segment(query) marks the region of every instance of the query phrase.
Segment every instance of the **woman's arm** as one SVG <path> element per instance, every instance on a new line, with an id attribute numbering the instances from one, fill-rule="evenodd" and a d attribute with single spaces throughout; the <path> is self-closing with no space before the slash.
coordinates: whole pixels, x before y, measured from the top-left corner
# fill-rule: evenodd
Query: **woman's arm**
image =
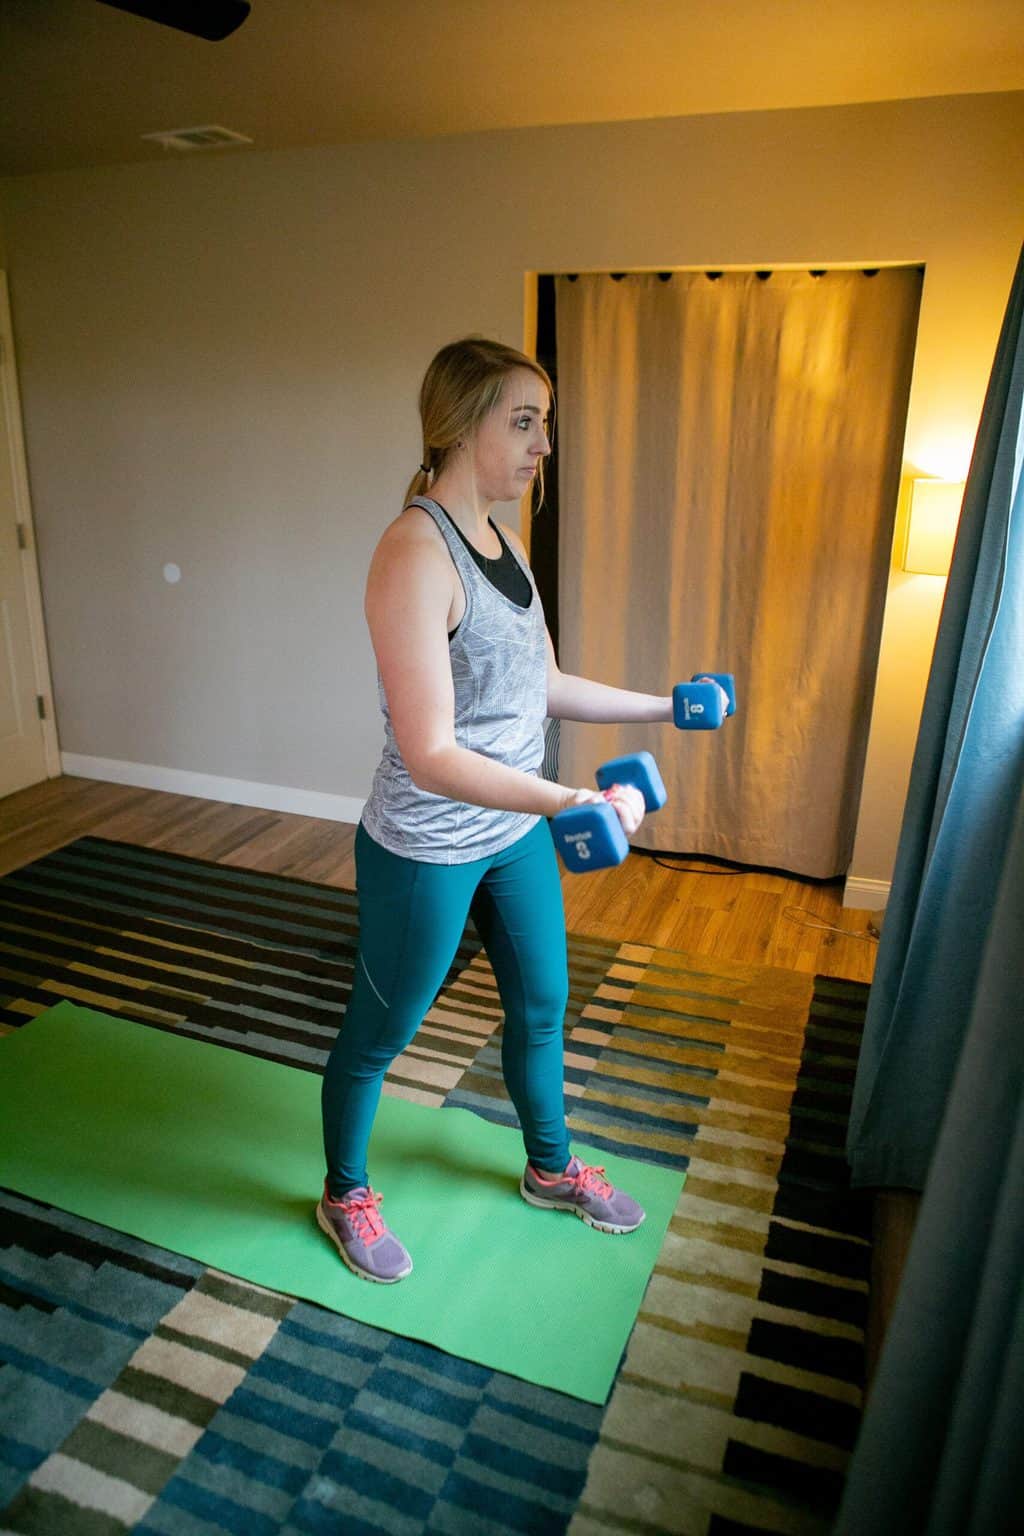
<path id="1" fill-rule="evenodd" d="M 548 658 L 547 710 L 550 717 L 584 722 L 601 723 L 671 722 L 673 718 L 672 696 L 655 696 L 618 688 L 574 675 L 562 673 L 557 664 L 549 635 L 547 640 Z"/>
<path id="2" fill-rule="evenodd" d="M 593 723 L 671 722 L 673 718 L 672 696 L 655 696 L 618 688 L 574 675 L 561 673 L 555 657 L 549 633 L 547 639 L 547 711 L 548 717 Z M 522 540 L 512 528 L 502 523 L 502 531 L 528 564 L 528 558 Z"/>
<path id="3" fill-rule="evenodd" d="M 550 816 L 592 794 L 569 789 L 493 761 L 456 744 L 454 725 L 454 697 L 446 623 L 453 594 L 454 567 L 432 524 L 410 516 L 398 519 L 384 534 L 372 559 L 364 607 L 399 751 L 417 787 L 453 800 L 506 810 Z"/>

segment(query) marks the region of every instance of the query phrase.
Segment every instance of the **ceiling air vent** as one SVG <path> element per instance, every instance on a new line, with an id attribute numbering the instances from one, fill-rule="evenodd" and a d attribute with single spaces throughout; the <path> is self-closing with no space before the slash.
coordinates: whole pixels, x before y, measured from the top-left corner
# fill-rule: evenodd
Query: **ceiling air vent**
<path id="1" fill-rule="evenodd" d="M 150 133 L 140 136 L 144 141 L 157 143 L 164 148 L 185 152 L 211 149 L 234 144 L 252 144 L 253 140 L 245 136 L 217 125 L 206 125 L 196 127 Z"/>

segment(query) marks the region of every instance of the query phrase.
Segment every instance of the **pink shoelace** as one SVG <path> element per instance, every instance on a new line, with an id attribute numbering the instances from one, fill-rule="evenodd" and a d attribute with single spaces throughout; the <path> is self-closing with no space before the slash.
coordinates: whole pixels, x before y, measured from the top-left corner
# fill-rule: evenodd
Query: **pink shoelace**
<path id="1" fill-rule="evenodd" d="M 601 1198 L 607 1198 L 613 1191 L 613 1187 L 602 1175 L 606 1174 L 604 1166 L 585 1165 L 577 1158 L 573 1158 L 577 1166 L 575 1174 L 568 1170 L 560 1176 L 547 1175 L 534 1168 L 533 1173 L 542 1184 L 557 1184 L 567 1180 L 572 1182 L 581 1194 L 592 1190 Z"/>
<path id="2" fill-rule="evenodd" d="M 602 1198 L 607 1198 L 612 1192 L 613 1187 L 603 1176 L 605 1172 L 605 1166 L 591 1166 L 580 1163 L 577 1173 L 573 1177 L 573 1181 L 581 1192 L 592 1191 Z"/>
<path id="3" fill-rule="evenodd" d="M 342 1212 L 350 1220 L 358 1238 L 368 1245 L 384 1235 L 386 1229 L 378 1210 L 384 1197 L 368 1188 L 365 1193 L 357 1191 L 339 1201 L 328 1201 L 329 1205 Z"/>

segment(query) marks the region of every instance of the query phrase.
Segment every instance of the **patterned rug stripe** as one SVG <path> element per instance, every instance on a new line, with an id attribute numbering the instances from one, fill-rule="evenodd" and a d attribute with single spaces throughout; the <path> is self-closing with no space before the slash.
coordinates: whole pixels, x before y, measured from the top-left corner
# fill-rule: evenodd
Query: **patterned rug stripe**
<path id="1" fill-rule="evenodd" d="M 82 846 L 86 839 L 51 853 L 33 867 L 29 881 L 20 880 L 21 871 L 14 876 L 15 888 L 24 884 L 41 887 L 58 875 L 68 891 L 100 889 L 132 905 L 151 896 L 163 896 L 166 910 L 172 910 L 179 900 L 186 901 L 196 881 L 202 884 L 204 906 L 212 908 L 221 903 L 227 911 L 234 905 L 242 912 L 264 911 L 279 918 L 294 910 L 307 924 L 311 915 L 328 917 L 333 913 L 352 913 L 351 893 L 294 879 L 282 887 L 278 878 L 178 855 L 174 869 L 165 863 L 159 851 L 142 849 L 126 844 L 103 848 L 99 857 Z"/>
<path id="2" fill-rule="evenodd" d="M 130 1530 L 140 1521 L 202 1432 L 202 1422 L 237 1389 L 291 1307 L 289 1301 L 209 1270 L 154 1326 L 108 1389 L 100 1395 L 62 1443 L 33 1469 L 27 1483 L 3 1515 L 8 1530 L 32 1531 L 63 1520 L 68 1531 L 77 1530 L 78 1506 L 105 1514 Z M 150 1377 L 152 1390 L 137 1403 L 138 1386 Z"/>
<path id="3" fill-rule="evenodd" d="M 560 1529 L 580 1489 L 600 1410 L 576 1402 L 567 1424 L 550 1413 L 552 1398 L 560 1411 L 565 1400 L 439 1353 L 298 1304 L 241 1389 L 218 1414 L 141 1529 L 168 1530 L 167 1509 L 176 1507 L 243 1531 L 254 1514 L 277 1521 L 297 1486 L 278 1469 L 297 1465 L 307 1492 L 289 1510 L 295 1530 L 316 1530 L 325 1515 L 374 1520 L 384 1531 L 406 1527 L 411 1510 L 428 1511 L 471 1486 L 498 1482 L 515 1503 L 529 1509 L 534 1530 L 543 1511 L 559 1511 Z M 297 1424 L 303 1430 L 300 1453 L 283 1456 Z M 511 1455 L 518 1470 L 511 1478 L 501 1468 Z"/>
<path id="4" fill-rule="evenodd" d="M 860 1406 L 870 1233 L 864 1208 L 848 1194 L 842 1150 L 866 988 L 570 934 L 570 1001 L 566 1019 L 566 1088 L 573 1133 L 604 1150 L 690 1170 L 610 1399 L 603 1411 L 290 1299 L 272 1295 L 12 1194 L 0 1197 L 6 1245 L 0 1252 L 0 1382 L 11 1416 L 0 1449 L 0 1522 L 5 1530 L 80 1536 L 136 1529 L 157 1536 L 318 1536 L 318 1532 L 589 1533 L 665 1532 L 725 1536 L 768 1531 L 823 1536 L 836 1506 Z M 353 893 L 87 837 L 0 881 L 0 1030 L 17 1028 L 66 994 L 151 1026 L 320 1072 L 352 982 L 358 910 Z M 387 1075 L 388 1094 L 516 1124 L 500 1073 L 502 1007 L 490 968 L 471 927 L 418 1038 Z"/>
<path id="5" fill-rule="evenodd" d="M 695 1411 L 705 1428 L 709 1421 L 707 1393 L 729 1405 L 698 1499 L 712 1517 L 765 1520 L 772 1530 L 826 1532 L 834 1501 L 822 1507 L 822 1489 L 838 1498 L 852 1410 L 855 1423 L 863 1364 L 863 1314 L 838 1318 L 821 1310 L 822 1290 L 814 1292 L 819 1308 L 804 1310 L 805 1293 L 778 1274 L 767 1294 L 765 1260 L 774 1225 L 768 1219 L 759 1238 L 745 1226 L 723 1232 L 721 1217 L 728 1210 L 732 1227 L 758 1182 L 773 1198 L 761 1208 L 771 1214 L 782 1176 L 799 1185 L 807 1176 L 803 1148 L 786 1133 L 803 1084 L 813 1087 L 832 1064 L 818 1037 L 804 1040 L 803 1027 L 812 1000 L 787 983 L 784 996 L 758 1007 L 753 1024 L 741 985 L 725 1019 L 711 1004 L 702 1009 L 703 1031 L 722 1044 L 722 1067 L 716 1074 L 717 1103 L 729 1106 L 731 1062 L 746 1084 L 758 1084 L 755 1103 L 776 1083 L 780 1089 L 775 1124 L 761 1122 L 757 1139 L 703 1123 L 701 1108 L 692 1109 L 701 1155 L 691 1157 L 689 1175 L 608 1409 L 583 1499 L 570 1531 L 576 1536 L 597 1523 L 619 1530 L 634 1518 L 668 1531 L 702 1531 L 705 1523 L 677 1497 L 689 1479 L 678 1466 L 663 1499 L 658 1496 L 665 1455 L 683 1443 L 676 1414 L 667 1452 L 658 1450 L 658 1428 L 665 1420 L 663 1391 L 696 1389 L 702 1399 Z M 694 1014 L 679 1007 L 651 1012 L 652 993 L 645 977 L 637 977 L 635 990 L 612 1025 L 609 1048 L 641 1018 L 646 1032 L 654 1018 L 656 1037 L 694 1039 Z M 831 1460 L 826 1478 L 807 1485 L 815 1492 L 804 1498 L 798 1472 L 811 1461 L 818 1441 Z M 830 1261 L 817 1233 L 807 1233 L 814 1250 L 816 1281 L 829 1278 Z M 622 1509 L 623 1486 L 644 1488 L 644 1507 Z M 749 1182 L 721 1179 L 717 1162 Z M 618 1397 L 630 1394 L 619 1432 Z M 842 1187 L 845 1170 L 829 1170 Z M 723 1140 L 718 1148 L 709 1140 L 715 1129 Z"/>

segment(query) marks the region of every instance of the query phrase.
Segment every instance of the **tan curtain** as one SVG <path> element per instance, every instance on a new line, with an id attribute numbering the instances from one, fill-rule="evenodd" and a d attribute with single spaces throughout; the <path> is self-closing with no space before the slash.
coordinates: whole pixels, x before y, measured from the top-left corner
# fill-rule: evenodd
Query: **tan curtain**
<path id="1" fill-rule="evenodd" d="M 705 854 L 825 878 L 846 872 L 852 848 L 892 539 L 921 285 L 919 268 L 893 268 L 870 276 L 857 272 L 726 273 L 713 280 L 703 273 L 558 278 L 556 285 L 560 471 L 559 615 L 561 668 L 622 686 L 661 693 L 698 670 L 731 671 L 736 675 L 739 710 L 721 732 L 678 732 L 667 726 L 562 725 L 561 779 L 586 785 L 600 761 L 646 747 L 658 760 L 670 799 L 634 839 L 642 847 Z"/>

